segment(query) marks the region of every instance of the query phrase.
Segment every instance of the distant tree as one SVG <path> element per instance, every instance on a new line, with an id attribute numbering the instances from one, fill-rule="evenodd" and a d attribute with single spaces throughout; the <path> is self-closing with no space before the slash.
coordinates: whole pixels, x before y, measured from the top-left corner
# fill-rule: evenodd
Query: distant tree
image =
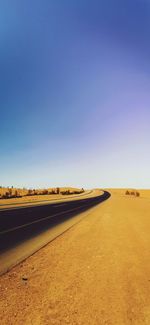
<path id="1" fill-rule="evenodd" d="M 56 189 L 56 193 L 59 194 L 60 194 L 60 188 L 58 186 Z"/>
<path id="2" fill-rule="evenodd" d="M 32 191 L 33 190 L 29 189 L 27 195 L 30 195 L 28 196 L 32 195 Z"/>
<path id="3" fill-rule="evenodd" d="M 9 195 L 11 198 L 12 194 L 12 188 L 10 188 L 9 191 Z"/>
<path id="4" fill-rule="evenodd" d="M 4 197 L 9 198 L 9 192 L 7 190 L 4 196 Z"/>

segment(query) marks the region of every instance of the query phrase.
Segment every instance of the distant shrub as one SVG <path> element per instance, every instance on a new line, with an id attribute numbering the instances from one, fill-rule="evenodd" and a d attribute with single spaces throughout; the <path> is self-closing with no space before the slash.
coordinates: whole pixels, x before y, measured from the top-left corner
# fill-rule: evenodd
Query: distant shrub
<path id="1" fill-rule="evenodd" d="M 26 196 L 30 196 L 34 194 L 33 193 L 31 189 L 29 189 L 26 195 Z"/>
<path id="2" fill-rule="evenodd" d="M 133 195 L 137 197 L 141 196 L 139 195 L 141 194 L 137 191 L 128 191 L 128 190 L 124 193 L 127 195 L 132 195 L 133 197 Z"/>
<path id="3" fill-rule="evenodd" d="M 34 189 L 32 190 L 30 191 L 32 191 L 32 195 L 38 195 L 38 192 Z"/>
<path id="4" fill-rule="evenodd" d="M 136 192 L 136 196 L 139 197 L 140 197 L 140 193 L 138 192 Z"/>
<path id="5" fill-rule="evenodd" d="M 48 195 L 48 190 L 44 189 L 42 192 L 43 195 Z"/>
<path id="6" fill-rule="evenodd" d="M 49 194 L 51 195 L 55 195 L 56 193 L 56 192 L 53 188 L 50 192 L 49 190 Z"/>
<path id="7" fill-rule="evenodd" d="M 84 189 L 80 189 L 82 190 L 77 190 L 71 191 L 69 190 L 61 191 L 62 195 L 71 195 L 78 194 L 76 195 L 83 193 L 84 191 Z"/>
<path id="8" fill-rule="evenodd" d="M 66 195 L 73 194 L 68 190 L 63 191 L 62 192 L 61 191 L 62 195 Z"/>

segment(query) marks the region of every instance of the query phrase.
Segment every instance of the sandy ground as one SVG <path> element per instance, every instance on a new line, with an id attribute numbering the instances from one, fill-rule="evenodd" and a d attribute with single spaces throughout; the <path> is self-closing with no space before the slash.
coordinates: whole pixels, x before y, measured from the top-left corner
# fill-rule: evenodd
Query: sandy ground
<path id="1" fill-rule="evenodd" d="M 38 325 L 52 324 L 101 325 L 150 325 L 150 319 L 150 220 L 149 216 L 150 206 L 150 199 L 128 197 L 114 194 L 109 200 L 96 207 L 79 223 L 35 254 L 0 278 L 0 324 L 3 325 L 25 325 L 31 324 Z"/>
<path id="2" fill-rule="evenodd" d="M 119 189 L 105 189 L 107 190 L 114 194 L 116 194 L 120 196 L 124 195 L 122 196 L 124 196 L 126 191 L 128 190 L 130 191 L 134 190 L 132 191 L 138 191 L 140 193 L 140 197 L 143 198 L 150 198 L 150 190 L 148 189 L 136 189 L 132 188 L 134 189 L 128 188 L 121 188 Z"/>

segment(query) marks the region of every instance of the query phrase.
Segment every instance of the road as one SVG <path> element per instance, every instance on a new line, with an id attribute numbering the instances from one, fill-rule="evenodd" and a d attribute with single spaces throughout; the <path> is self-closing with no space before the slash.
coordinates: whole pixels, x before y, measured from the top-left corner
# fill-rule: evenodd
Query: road
<path id="1" fill-rule="evenodd" d="M 58 325 L 62 324 L 81 325 L 150 325 L 150 199 L 141 197 L 140 198 L 128 197 L 118 194 L 112 195 L 110 199 L 91 209 L 91 212 L 77 224 L 69 230 L 22 263 L 0 278 L 1 298 L 0 309 L 1 313 L 1 317 L 0 321 L 2 325 L 8 324 L 31 325 L 29 324 L 46 325 Z M 22 280 L 26 275 L 27 281 Z"/>
<path id="2" fill-rule="evenodd" d="M 41 205 L 25 206 L 0 210 L 0 255 L 1 259 L 0 268 L 0 275 L 30 255 L 69 228 L 79 219 L 77 216 L 92 207 L 106 199 L 111 195 L 107 191 L 100 195 L 96 194 L 93 198 L 93 192 L 88 198 L 84 197 L 72 200 L 55 203 L 44 203 Z M 64 225 L 60 227 L 61 223 Z"/>

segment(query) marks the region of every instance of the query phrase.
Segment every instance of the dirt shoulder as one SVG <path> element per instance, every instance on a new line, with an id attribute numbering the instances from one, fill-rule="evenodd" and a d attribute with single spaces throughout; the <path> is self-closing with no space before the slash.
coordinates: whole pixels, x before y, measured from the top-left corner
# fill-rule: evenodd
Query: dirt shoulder
<path id="1" fill-rule="evenodd" d="M 149 217 L 150 203 L 148 199 L 143 199 L 112 196 L 109 200 L 94 208 L 90 214 L 79 223 L 35 254 L 0 278 L 0 323 L 3 325 L 12 325 L 16 324 L 23 325 L 34 324 L 38 325 L 53 324 L 57 325 L 61 324 L 118 325 L 150 325 L 150 263 L 149 259 L 150 239 L 149 233 L 150 229 L 150 221 Z"/>

